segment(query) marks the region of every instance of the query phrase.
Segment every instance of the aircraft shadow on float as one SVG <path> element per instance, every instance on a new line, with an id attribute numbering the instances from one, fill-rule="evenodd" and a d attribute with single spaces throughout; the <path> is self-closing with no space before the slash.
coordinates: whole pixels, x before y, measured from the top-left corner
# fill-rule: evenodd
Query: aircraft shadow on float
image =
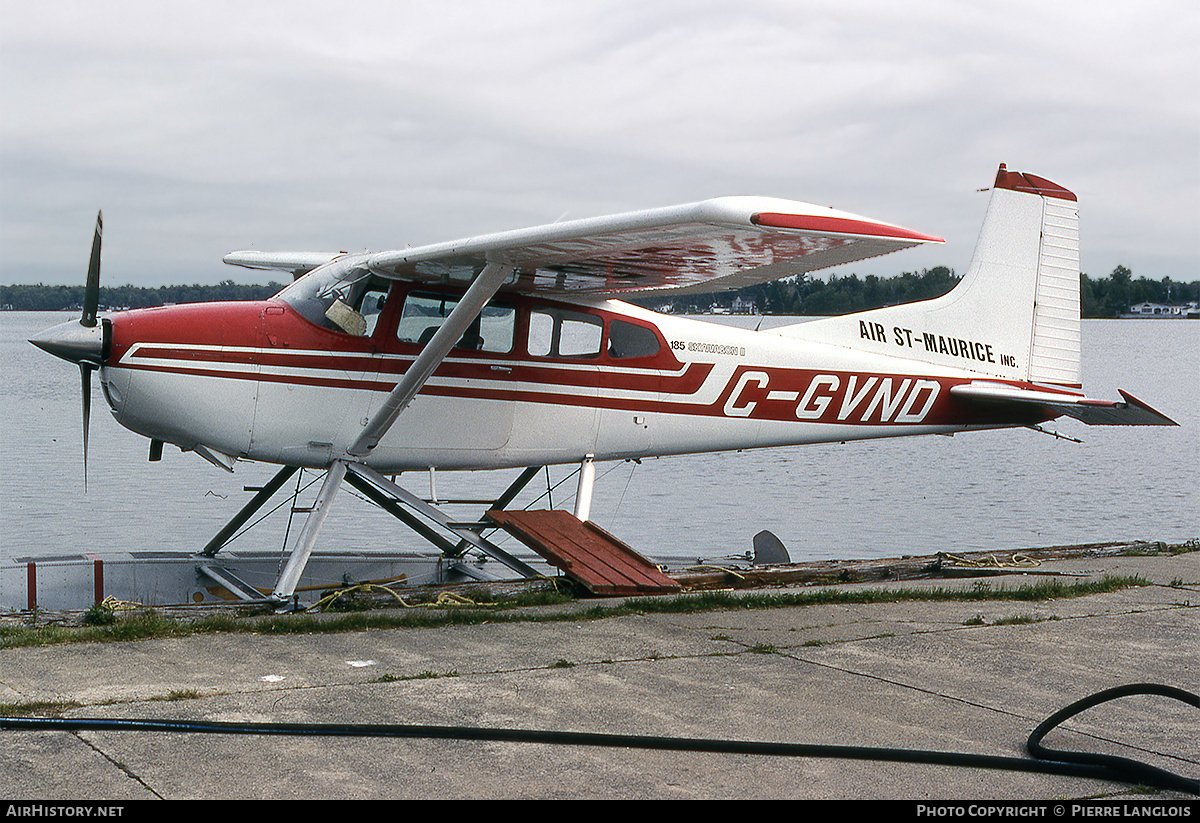
<path id="1" fill-rule="evenodd" d="M 30 342 L 79 366 L 82 382 L 85 474 L 91 372 L 99 371 L 105 399 L 118 423 L 150 439 L 151 461 L 168 442 L 231 471 L 238 460 L 279 464 L 282 468 L 200 554 L 208 557 L 301 467 L 325 472 L 322 487 L 268 599 L 281 606 L 297 604 L 296 588 L 333 498 L 347 482 L 455 559 L 476 548 L 524 576 L 537 572 L 481 535 L 484 524 L 461 524 L 387 478 L 410 470 L 525 470 L 491 508 L 501 511 L 544 465 L 580 465 L 574 518 L 587 522 L 597 461 L 1028 426 L 1067 416 L 1095 425 L 1174 425 L 1172 420 L 1122 391 L 1122 401 L 1089 399 L 1080 389 L 1078 210 L 1076 195 L 1053 182 L 1000 166 L 972 263 L 959 284 L 943 297 L 755 332 L 650 312 L 617 297 L 714 292 L 816 271 L 941 239 L 887 223 L 801 202 L 755 197 L 730 197 L 376 253 L 234 252 L 224 258 L 228 264 L 292 272 L 296 280 L 269 301 L 183 305 L 98 315 L 101 222 L 98 216 L 82 318 L 42 332 Z"/>

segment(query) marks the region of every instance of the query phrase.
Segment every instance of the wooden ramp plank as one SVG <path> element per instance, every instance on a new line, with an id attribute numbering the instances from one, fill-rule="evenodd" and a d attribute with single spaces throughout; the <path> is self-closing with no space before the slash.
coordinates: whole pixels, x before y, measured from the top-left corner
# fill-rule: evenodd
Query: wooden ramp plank
<path id="1" fill-rule="evenodd" d="M 548 518 L 538 518 L 534 530 L 550 548 L 559 548 L 558 554 L 566 560 L 617 584 L 658 588 L 661 582 L 656 574 L 657 569 L 627 545 L 606 533 L 601 534 L 593 524 L 580 522 L 567 512 L 546 512 Z"/>
<path id="2" fill-rule="evenodd" d="M 636 570 L 619 549 L 598 545 L 596 537 L 581 523 L 566 512 L 542 511 L 530 515 L 524 512 L 498 518 L 508 530 L 552 563 L 594 591 L 605 593 L 642 591 L 650 580 L 643 575 L 637 575 Z"/>
<path id="3" fill-rule="evenodd" d="M 556 510 L 515 511 L 493 510 L 487 513 L 488 517 L 562 571 L 595 594 L 624 595 L 678 592 L 681 587 L 678 582 L 664 575 L 653 563 L 620 540 L 594 524 L 580 521 L 568 512 Z"/>

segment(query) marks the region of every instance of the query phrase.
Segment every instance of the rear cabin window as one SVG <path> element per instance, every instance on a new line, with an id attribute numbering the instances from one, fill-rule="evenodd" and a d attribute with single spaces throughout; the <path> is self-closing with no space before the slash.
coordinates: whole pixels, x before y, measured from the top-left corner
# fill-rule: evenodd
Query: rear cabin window
<path id="1" fill-rule="evenodd" d="M 423 345 L 430 340 L 457 304 L 457 296 L 432 293 L 411 292 L 407 295 L 397 328 L 397 337 L 400 342 Z M 497 353 L 508 353 L 513 349 L 516 313 L 515 307 L 501 303 L 489 303 L 460 339 L 454 348 Z"/>
<path id="2" fill-rule="evenodd" d="M 660 342 L 655 332 L 648 328 L 621 320 L 613 320 L 610 326 L 608 352 L 609 356 L 615 359 L 623 359 L 655 356 L 660 350 Z"/>
<path id="3" fill-rule="evenodd" d="M 531 356 L 568 357 L 578 357 L 582 358 L 599 356 L 603 334 L 603 321 L 598 317 L 584 313 L 567 310 L 538 308 L 530 313 L 529 343 L 528 350 Z"/>

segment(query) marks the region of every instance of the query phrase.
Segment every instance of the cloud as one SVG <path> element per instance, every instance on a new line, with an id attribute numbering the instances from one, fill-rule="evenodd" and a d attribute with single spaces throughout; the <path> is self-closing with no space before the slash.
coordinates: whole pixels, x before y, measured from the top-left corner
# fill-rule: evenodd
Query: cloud
<path id="1" fill-rule="evenodd" d="M 962 270 L 969 259 L 995 166 L 1001 161 L 1052 178 L 1081 194 L 1085 270 L 1100 276 L 1121 262 L 1139 275 L 1195 280 L 1200 189 L 1200 127 L 1195 109 L 1199 12 L 1188 3 L 879 2 L 717 2 L 317 3 L 20 3 L 0 0 L 0 107 L 0 282 L 79 282 L 96 207 L 106 211 L 105 279 L 112 283 L 208 282 L 255 275 L 218 264 L 232 247 L 384 249 L 534 224 L 730 194 L 766 194 L 823 203 L 947 237 L 947 246 L 871 262 L 881 275 L 943 263 Z"/>

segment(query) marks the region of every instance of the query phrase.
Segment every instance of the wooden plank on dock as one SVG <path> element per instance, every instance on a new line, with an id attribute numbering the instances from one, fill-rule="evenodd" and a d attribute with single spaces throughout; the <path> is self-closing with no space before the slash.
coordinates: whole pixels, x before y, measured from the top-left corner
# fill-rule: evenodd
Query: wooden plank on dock
<path id="1" fill-rule="evenodd" d="M 681 588 L 679 583 L 663 574 L 657 566 L 623 542 L 591 522 L 581 521 L 568 512 L 555 510 L 516 511 L 493 510 L 486 513 L 489 518 L 594 594 L 613 596 L 677 592 Z"/>

